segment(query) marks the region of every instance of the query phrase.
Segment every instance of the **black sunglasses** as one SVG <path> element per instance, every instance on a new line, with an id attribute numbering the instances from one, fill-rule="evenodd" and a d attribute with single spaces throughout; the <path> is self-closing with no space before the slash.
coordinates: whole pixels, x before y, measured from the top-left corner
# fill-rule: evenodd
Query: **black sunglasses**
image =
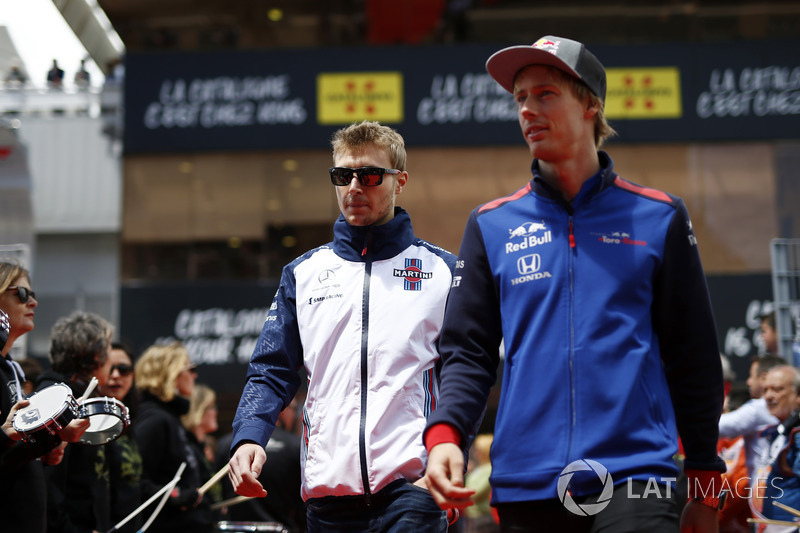
<path id="1" fill-rule="evenodd" d="M 16 291 L 19 301 L 24 304 L 28 302 L 29 298 L 36 298 L 36 293 L 33 291 L 24 287 L 11 286 L 6 290 L 12 291 Z"/>
<path id="2" fill-rule="evenodd" d="M 337 186 L 348 186 L 355 175 L 359 182 L 363 186 L 377 186 L 382 183 L 384 174 L 398 174 L 403 172 L 399 170 L 376 167 L 349 168 L 347 167 L 333 167 L 329 169 L 332 183 Z"/>
<path id="3" fill-rule="evenodd" d="M 117 364 L 119 365 L 114 365 L 110 367 L 109 375 L 113 374 L 114 370 L 117 370 L 121 376 L 127 376 L 132 373 L 134 369 L 132 365 L 126 364 Z"/>

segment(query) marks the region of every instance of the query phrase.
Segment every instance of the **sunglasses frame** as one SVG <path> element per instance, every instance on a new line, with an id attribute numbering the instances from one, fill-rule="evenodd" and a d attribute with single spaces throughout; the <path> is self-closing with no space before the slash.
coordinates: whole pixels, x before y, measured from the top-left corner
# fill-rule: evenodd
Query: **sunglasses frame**
<path id="1" fill-rule="evenodd" d="M 369 187 L 382 185 L 384 174 L 399 174 L 403 172 L 399 170 L 379 167 L 368 166 L 359 168 L 341 167 L 333 167 L 329 168 L 329 173 L 333 184 L 337 186 L 349 186 L 353 178 L 353 173 L 362 186 Z M 350 175 L 350 179 L 343 183 L 334 175 L 342 172 Z M 379 173 L 378 183 L 366 183 L 367 175 L 374 175 Z"/>
<path id="2" fill-rule="evenodd" d="M 32 298 L 36 299 L 36 292 L 25 287 L 17 286 L 10 286 L 5 290 L 10 291 L 16 291 L 17 297 L 20 303 L 24 304 L 28 303 L 29 299 Z"/>

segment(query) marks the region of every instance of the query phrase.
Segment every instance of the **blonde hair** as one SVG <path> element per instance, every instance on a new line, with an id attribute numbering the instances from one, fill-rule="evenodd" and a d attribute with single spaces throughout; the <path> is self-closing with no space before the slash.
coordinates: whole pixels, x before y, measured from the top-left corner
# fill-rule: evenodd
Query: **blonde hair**
<path id="1" fill-rule="evenodd" d="M 190 406 L 189 410 L 186 414 L 181 416 L 181 420 L 183 425 L 188 431 L 193 432 L 200 424 L 205 413 L 209 407 L 215 405 L 216 401 L 216 394 L 214 390 L 208 386 L 203 384 L 196 384 L 193 389 L 190 401 Z"/>
<path id="2" fill-rule="evenodd" d="M 188 352 L 182 343 L 177 341 L 167 344 L 150 346 L 141 356 L 135 365 L 135 380 L 137 389 L 148 392 L 165 402 L 171 401 L 176 396 L 176 381 L 178 376 L 191 362 Z"/>
<path id="3" fill-rule="evenodd" d="M 332 138 L 333 157 L 334 163 L 341 156 L 348 152 L 366 148 L 367 146 L 374 145 L 388 152 L 393 166 L 396 170 L 406 170 L 407 155 L 403 138 L 396 130 L 374 121 L 365 121 L 352 124 L 335 132 Z"/>
<path id="4" fill-rule="evenodd" d="M 0 294 L 4 293 L 15 281 L 21 277 L 23 277 L 30 283 L 31 280 L 29 271 L 17 263 L 2 261 L 0 264 Z"/>

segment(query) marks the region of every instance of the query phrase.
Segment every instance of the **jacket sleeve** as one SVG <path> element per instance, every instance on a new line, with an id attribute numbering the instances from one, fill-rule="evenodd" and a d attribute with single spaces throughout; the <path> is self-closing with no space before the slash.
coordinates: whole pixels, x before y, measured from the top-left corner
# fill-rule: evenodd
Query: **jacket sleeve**
<path id="1" fill-rule="evenodd" d="M 724 389 L 720 355 L 709 294 L 689 216 L 682 200 L 677 199 L 675 212 L 666 238 L 663 262 L 655 280 L 653 311 L 653 320 L 675 412 L 678 431 L 686 456 L 685 465 L 686 469 L 725 471 L 724 462 L 717 456 L 716 448 L 719 432 L 718 426 L 724 397 Z"/>
<path id="2" fill-rule="evenodd" d="M 765 425 L 769 423 L 760 411 L 756 400 L 750 400 L 731 412 L 723 413 L 720 418 L 719 425 L 720 438 L 733 438 L 756 433 Z M 766 407 L 762 408 L 766 411 Z"/>
<path id="3" fill-rule="evenodd" d="M 296 307 L 296 286 L 293 271 L 296 261 L 284 267 L 279 288 L 274 298 L 248 367 L 246 382 L 233 422 L 232 451 L 243 441 L 251 441 L 265 447 L 273 431 L 279 414 L 290 402 L 300 386 L 300 378 L 298 371 L 303 365 L 303 354 L 298 325 Z"/>
<path id="4" fill-rule="evenodd" d="M 461 446 L 465 447 L 474 436 L 483 414 L 490 389 L 494 385 L 499 361 L 499 346 L 502 338 L 498 292 L 494 281 L 477 219 L 477 211 L 473 211 L 467 222 L 446 307 L 439 347 L 442 362 L 439 405 L 429 417 L 426 433 L 435 425 L 445 423 L 456 428 L 461 437 Z"/>

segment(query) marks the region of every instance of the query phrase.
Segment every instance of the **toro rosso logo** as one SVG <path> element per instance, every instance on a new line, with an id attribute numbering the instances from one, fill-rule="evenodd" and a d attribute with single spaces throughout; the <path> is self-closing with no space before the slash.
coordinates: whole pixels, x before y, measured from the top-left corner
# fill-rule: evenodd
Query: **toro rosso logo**
<path id="1" fill-rule="evenodd" d="M 422 281 L 426 279 L 430 279 L 434 276 L 432 272 L 424 272 L 422 269 L 422 260 L 414 258 L 405 258 L 405 269 L 393 269 L 393 276 L 396 277 L 404 278 L 404 290 L 415 291 L 422 291 Z"/>
<path id="2" fill-rule="evenodd" d="M 552 232 L 548 230 L 544 221 L 540 223 L 536 222 L 526 222 L 515 228 L 509 228 L 509 241 L 505 245 L 505 252 L 506 254 L 528 249 L 540 245 L 552 242 Z"/>

